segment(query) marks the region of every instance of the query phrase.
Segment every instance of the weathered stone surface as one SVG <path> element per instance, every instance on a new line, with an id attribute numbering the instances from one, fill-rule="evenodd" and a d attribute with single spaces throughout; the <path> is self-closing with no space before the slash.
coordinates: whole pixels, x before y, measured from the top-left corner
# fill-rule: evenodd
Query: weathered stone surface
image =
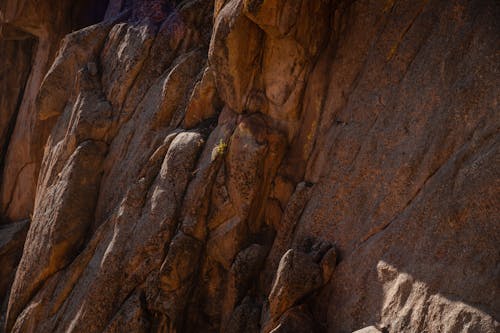
<path id="1" fill-rule="evenodd" d="M 369 326 L 362 329 L 358 330 L 352 333 L 378 333 L 382 332 L 375 327 L 373 326 Z"/>
<path id="2" fill-rule="evenodd" d="M 255 333 L 260 332 L 259 321 L 260 317 L 261 309 L 258 305 L 249 298 L 246 298 L 234 311 L 231 315 L 229 322 L 225 329 L 222 331 L 229 333 L 235 333 L 239 332 L 250 333 Z"/>
<path id="3" fill-rule="evenodd" d="M 276 273 L 276 277 L 271 291 L 269 295 L 270 313 L 272 319 L 281 316 L 287 310 L 297 303 L 301 299 L 317 289 L 323 284 L 321 269 L 317 264 L 313 262 L 311 257 L 302 252 L 294 250 L 289 250 L 283 256 L 280 262 Z"/>
<path id="4" fill-rule="evenodd" d="M 319 325 L 315 324 L 307 304 L 309 299 L 314 298 L 314 293 L 320 290 L 329 280 L 336 265 L 336 248 L 328 242 L 314 239 L 307 239 L 295 249 L 290 249 L 281 257 L 268 298 L 269 305 L 263 313 L 263 332 L 274 332 L 312 332 L 317 330 Z"/>
<path id="5" fill-rule="evenodd" d="M 318 329 L 310 315 L 306 311 L 303 306 L 297 306 L 285 312 L 281 317 L 276 327 L 269 332 L 274 333 L 288 333 L 286 332 L 295 333 L 308 333 L 317 332 Z"/>
<path id="6" fill-rule="evenodd" d="M 137 293 L 135 293 L 126 301 L 103 332 L 109 333 L 132 332 L 145 333 L 150 331 L 150 324 L 147 318 L 147 314 L 142 306 L 141 295 Z"/>
<path id="7" fill-rule="evenodd" d="M 197 125 L 202 121 L 210 118 L 216 115 L 216 113 L 220 107 L 220 102 L 216 93 L 215 80 L 213 71 L 209 67 L 204 70 L 201 80 L 196 84 L 190 97 L 189 103 L 187 107 L 184 122 L 184 127 L 191 128 Z"/>
<path id="8" fill-rule="evenodd" d="M 214 69 L 218 92 L 225 103 L 234 110 L 240 113 L 244 111 L 247 97 L 258 69 L 259 56 L 262 33 L 257 26 L 252 23 L 243 13 L 243 0 L 229 0 L 223 7 L 215 19 L 214 28 L 210 45 L 209 56 L 209 65 Z"/>
<path id="9" fill-rule="evenodd" d="M 125 100 L 127 94 L 148 55 L 154 36 L 154 28 L 148 24 L 133 24 L 121 23 L 112 28 L 101 55 L 101 60 L 103 73 L 102 78 L 103 86 L 107 97 L 111 102 L 114 108 L 120 110 Z"/>
<path id="10" fill-rule="evenodd" d="M 2 55 L 0 62 L 0 92 L 0 110 L 2 110 L 0 116 L 0 173 L 3 169 L 4 165 L 4 159 L 7 152 L 9 141 L 14 129 L 18 113 L 18 109 L 21 102 L 27 80 L 31 69 L 30 66 L 33 51 L 34 39 L 30 38 L 21 40 L 15 40 L 3 39 L 6 35 L 0 33 L 0 52 Z M 2 211 L 8 209 L 9 203 L 4 203 Z M 2 220 L 4 219 L 3 212 L 0 216 Z M 0 186 L 2 186 L 2 180 L 0 180 Z"/>
<path id="11" fill-rule="evenodd" d="M 59 1 L 5 0 L 0 1 L 0 161 L 1 180 L 0 275 L 1 319 L 7 332 L 360 332 L 498 332 L 500 313 L 498 290 L 500 178 L 499 167 L 498 57 L 499 5 L 493 0 L 408 1 L 264 0 L 162 0 Z"/>
<path id="12" fill-rule="evenodd" d="M 24 243 L 29 226 L 29 220 L 24 220 L 13 223 L 1 225 L 0 228 L 0 265 L 2 269 L 0 273 L 0 300 L 2 300 L 0 307 L 2 307 L 2 312 L 6 310 L 3 308 L 7 306 L 6 298 L 11 286 L 17 266 L 21 257 Z"/>
<path id="13" fill-rule="evenodd" d="M 104 15 L 106 1 L 95 0 L 87 1 L 73 1 L 65 0 L 54 3 L 50 1 L 43 2 L 28 0 L 17 1 L 5 0 L 0 2 L 0 31 L 6 32 L 7 37 L 0 37 L 3 45 L 5 38 L 9 40 L 21 41 L 24 45 L 31 40 L 33 44 L 24 54 L 9 60 L 12 65 L 19 70 L 19 76 L 16 80 L 12 80 L 12 88 L 17 90 L 15 81 L 21 82 L 24 75 L 29 74 L 26 81 L 22 84 L 23 92 L 22 97 L 9 95 L 8 100 L 19 99 L 14 103 L 18 103 L 15 119 L 4 114 L 11 111 L 2 109 L 2 115 L 0 119 L 8 119 L 14 123 L 9 125 L 8 137 L 10 142 L 7 149 L 2 152 L 5 156 L 2 161 L 1 202 L 1 208 L 3 217 L 13 221 L 28 218 L 33 209 L 39 170 L 43 155 L 44 145 L 53 123 L 39 121 L 36 101 L 40 86 L 57 53 L 61 39 L 69 32 L 83 28 L 99 21 Z M 31 67 L 27 72 L 23 72 L 23 64 L 31 58 Z M 6 98 L 7 91 L 2 90 L 2 101 Z M 1 122 L 0 130 L 5 130 Z"/>
<path id="14" fill-rule="evenodd" d="M 167 126 L 172 120 L 176 126 L 179 122 L 179 115 L 184 113 L 179 113 L 179 109 L 183 109 L 185 106 L 185 102 L 192 86 L 192 79 L 199 72 L 200 64 L 203 60 L 202 56 L 197 52 L 192 52 L 183 57 L 172 69 L 165 80 L 162 88 L 160 105 L 159 109 L 154 118 L 155 128 Z"/>
<path id="15" fill-rule="evenodd" d="M 9 320 L 15 318 L 44 281 L 73 260 L 86 238 L 86 232 L 92 223 L 100 177 L 100 164 L 106 148 L 104 144 L 85 140 L 72 154 L 54 182 L 48 188 L 43 188 L 44 196 L 37 204 L 31 225 L 27 236 L 22 258 L 18 268 L 15 281 L 12 287 L 7 318 L 7 328 L 11 327 Z M 54 203 L 58 203 L 58 209 L 54 210 L 49 208 Z M 38 238 L 41 243 L 33 240 Z"/>

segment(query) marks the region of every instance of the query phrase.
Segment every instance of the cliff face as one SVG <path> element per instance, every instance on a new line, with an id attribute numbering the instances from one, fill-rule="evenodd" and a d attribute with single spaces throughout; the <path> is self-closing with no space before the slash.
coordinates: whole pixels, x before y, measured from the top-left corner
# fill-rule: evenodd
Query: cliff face
<path id="1" fill-rule="evenodd" d="M 500 240 L 499 61 L 500 7 L 496 1 L 262 0 L 151 0 L 69 1 L 1 0 L 0 5 L 0 113 L 1 202 L 0 247 L 0 294 L 6 332 L 350 332 L 370 326 L 365 332 L 494 332 L 500 330 L 499 249 Z"/>

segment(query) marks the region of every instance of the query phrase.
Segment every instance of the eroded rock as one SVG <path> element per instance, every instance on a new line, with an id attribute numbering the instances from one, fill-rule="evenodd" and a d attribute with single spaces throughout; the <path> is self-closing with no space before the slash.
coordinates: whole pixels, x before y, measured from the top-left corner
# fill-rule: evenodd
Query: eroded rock
<path id="1" fill-rule="evenodd" d="M 214 28 L 210 45 L 209 56 L 209 65 L 214 69 L 218 92 L 225 103 L 235 111 L 242 113 L 246 104 L 246 99 L 251 87 L 258 68 L 259 50 L 260 52 L 259 43 L 261 42 L 262 34 L 258 27 L 243 14 L 243 0 L 228 0 L 215 19 Z"/>
<path id="2" fill-rule="evenodd" d="M 110 100 L 114 108 L 120 109 L 125 101 L 126 96 L 147 56 L 155 35 L 154 28 L 147 24 L 134 24 L 120 23 L 112 28 L 101 55 L 102 70 L 103 72 L 102 80 L 104 89 L 108 100 Z"/>
<path id="3" fill-rule="evenodd" d="M 29 226 L 29 220 L 25 220 L 3 225 L 0 226 L 0 264 L 3 268 L 0 274 L 0 299 L 5 300 L 7 299 L 7 295 L 14 277 L 16 269 L 22 254 L 22 250 L 26 237 Z M 0 305 L 3 309 L 7 305 L 5 301 Z"/>
<path id="4" fill-rule="evenodd" d="M 11 292 L 7 317 L 7 328 L 11 327 L 15 320 L 29 300 L 44 281 L 53 274 L 67 265 L 74 259 L 86 239 L 86 233 L 93 220 L 93 212 L 95 208 L 100 178 L 100 169 L 103 157 L 106 150 L 106 145 L 89 141 L 84 141 L 69 158 L 57 179 L 44 190 L 45 195 L 37 204 L 33 218 L 27 237 L 22 257 Z M 48 209 L 56 202 L 58 209 Z M 35 239 L 40 239 L 45 246 L 41 246 Z"/>
<path id="5" fill-rule="evenodd" d="M 320 266 L 314 262 L 310 256 L 302 252 L 294 250 L 289 250 L 283 256 L 279 264 L 272 290 L 269 296 L 270 312 L 271 317 L 275 318 L 280 316 L 287 310 L 297 303 L 297 302 L 323 285 L 323 280 Z"/>
<path id="6" fill-rule="evenodd" d="M 498 331 L 498 191 L 497 40 L 499 23 L 495 1 L 430 1 L 182 0 L 110 0 L 105 21 L 98 23 L 105 1 L 6 1 L 0 2 L 0 49 L 5 56 L 1 63 L 17 70 L 0 70 L 0 106 L 7 111 L 0 116 L 1 220 L 3 230 L 17 230 L 11 222 L 33 217 L 12 289 L 7 290 L 21 246 L 23 231 L 0 234 L 10 241 L 0 249 L 0 258 L 13 267 L 1 273 L 0 292 L 10 292 L 7 332 L 350 332 L 361 329 L 386 332 Z"/>

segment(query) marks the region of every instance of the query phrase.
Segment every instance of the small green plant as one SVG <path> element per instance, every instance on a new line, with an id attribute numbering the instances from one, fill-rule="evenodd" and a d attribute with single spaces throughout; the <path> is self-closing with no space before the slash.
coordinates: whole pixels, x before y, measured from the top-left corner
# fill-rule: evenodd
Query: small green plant
<path id="1" fill-rule="evenodd" d="M 221 138 L 219 142 L 216 146 L 215 146 L 212 152 L 211 159 L 213 161 L 218 157 L 224 155 L 228 146 Z"/>

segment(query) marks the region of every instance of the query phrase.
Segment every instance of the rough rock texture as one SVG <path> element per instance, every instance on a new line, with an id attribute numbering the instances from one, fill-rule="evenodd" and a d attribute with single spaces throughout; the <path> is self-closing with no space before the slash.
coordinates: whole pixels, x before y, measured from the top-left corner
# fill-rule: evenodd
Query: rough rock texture
<path id="1" fill-rule="evenodd" d="M 29 220 L 25 220 L 14 223 L 0 225 L 0 262 L 2 269 L 0 273 L 0 299 L 2 299 L 2 307 L 6 307 L 7 303 L 6 301 L 10 285 L 14 277 L 15 269 L 19 261 L 23 251 L 23 245 L 29 225 Z"/>
<path id="2" fill-rule="evenodd" d="M 7 332 L 489 332 L 500 332 L 500 229 L 500 155 L 499 66 L 500 6 L 496 0 L 357 0 L 151 0 L 65 1 L 0 0 L 0 277 L 1 326 Z"/>

